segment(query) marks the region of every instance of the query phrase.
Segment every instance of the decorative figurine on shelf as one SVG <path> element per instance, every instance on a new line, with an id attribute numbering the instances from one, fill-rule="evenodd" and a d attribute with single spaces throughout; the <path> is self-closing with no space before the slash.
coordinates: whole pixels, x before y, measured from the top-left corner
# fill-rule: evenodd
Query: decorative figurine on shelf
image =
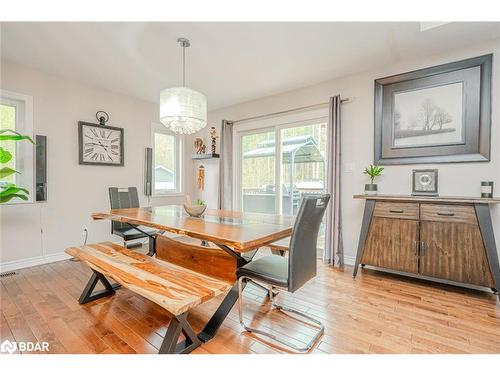
<path id="1" fill-rule="evenodd" d="M 211 140 L 211 150 L 212 154 L 216 154 L 216 140 L 218 137 L 216 133 L 216 131 L 215 127 L 211 127 L 209 132 Z"/>
<path id="2" fill-rule="evenodd" d="M 204 190 L 205 178 L 205 169 L 203 165 L 200 165 L 197 171 L 197 185 L 198 189 L 202 191 Z"/>
<path id="3" fill-rule="evenodd" d="M 194 142 L 194 145 L 196 150 L 196 154 L 205 154 L 206 152 L 206 146 L 204 143 L 203 139 L 199 138 L 196 138 Z"/>

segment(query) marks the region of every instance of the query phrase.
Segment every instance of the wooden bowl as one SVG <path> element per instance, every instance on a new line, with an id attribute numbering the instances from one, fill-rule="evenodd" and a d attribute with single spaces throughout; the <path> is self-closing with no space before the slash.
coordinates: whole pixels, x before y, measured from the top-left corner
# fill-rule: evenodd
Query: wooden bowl
<path id="1" fill-rule="evenodd" d="M 206 205 L 201 205 L 189 206 L 185 204 L 184 203 L 184 208 L 188 215 L 194 217 L 199 217 L 203 214 L 206 209 Z"/>

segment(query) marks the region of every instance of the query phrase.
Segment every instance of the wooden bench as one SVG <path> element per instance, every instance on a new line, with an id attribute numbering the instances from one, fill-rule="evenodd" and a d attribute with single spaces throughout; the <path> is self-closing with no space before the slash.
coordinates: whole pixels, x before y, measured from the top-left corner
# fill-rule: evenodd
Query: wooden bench
<path id="1" fill-rule="evenodd" d="M 271 251 L 274 255 L 279 255 L 283 256 L 288 250 L 289 245 L 290 241 L 290 238 L 286 238 L 284 239 L 267 245 L 267 246 Z"/>
<path id="2" fill-rule="evenodd" d="M 216 296 L 228 291 L 231 287 L 228 283 L 167 262 L 161 261 L 136 252 L 131 251 L 119 245 L 109 242 L 103 242 L 79 247 L 73 247 L 66 249 L 66 253 L 86 263 L 94 272 L 86 286 L 79 300 L 81 304 L 89 302 L 105 296 L 113 295 L 119 286 L 125 287 L 154 302 L 169 312 L 173 317 L 158 353 L 189 353 L 202 343 L 193 331 L 187 320 L 189 310 Z M 98 280 L 104 285 L 105 290 L 98 292 L 93 292 Z M 110 277 L 121 284 L 111 285 L 105 276 Z M 178 343 L 181 331 L 186 339 Z"/>

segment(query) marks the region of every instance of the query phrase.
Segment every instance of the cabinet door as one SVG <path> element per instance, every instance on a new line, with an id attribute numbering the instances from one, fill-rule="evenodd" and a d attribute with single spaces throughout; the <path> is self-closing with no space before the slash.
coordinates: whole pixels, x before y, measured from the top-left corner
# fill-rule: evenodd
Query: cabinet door
<path id="1" fill-rule="evenodd" d="M 389 269 L 402 271 L 412 273 L 418 273 L 418 250 L 417 246 L 418 234 L 418 221 L 414 220 L 409 220 L 379 217 L 373 217 L 371 223 L 362 258 L 361 263 Z"/>
<path id="2" fill-rule="evenodd" d="M 420 262 L 422 275 L 446 279 L 464 283 L 493 287 L 493 281 L 486 256 L 481 234 L 478 225 L 467 224 L 454 222 L 445 222 L 423 221 L 421 224 L 420 238 L 422 242 Z"/>

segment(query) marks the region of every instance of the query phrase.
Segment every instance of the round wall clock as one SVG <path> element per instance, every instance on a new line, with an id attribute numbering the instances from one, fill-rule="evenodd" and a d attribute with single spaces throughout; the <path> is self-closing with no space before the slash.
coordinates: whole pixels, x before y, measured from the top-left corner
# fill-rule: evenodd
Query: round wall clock
<path id="1" fill-rule="evenodd" d="M 84 122 L 79 122 L 79 164 L 90 165 L 97 165 L 120 166 L 124 166 L 124 129 L 120 128 L 90 123 Z"/>

